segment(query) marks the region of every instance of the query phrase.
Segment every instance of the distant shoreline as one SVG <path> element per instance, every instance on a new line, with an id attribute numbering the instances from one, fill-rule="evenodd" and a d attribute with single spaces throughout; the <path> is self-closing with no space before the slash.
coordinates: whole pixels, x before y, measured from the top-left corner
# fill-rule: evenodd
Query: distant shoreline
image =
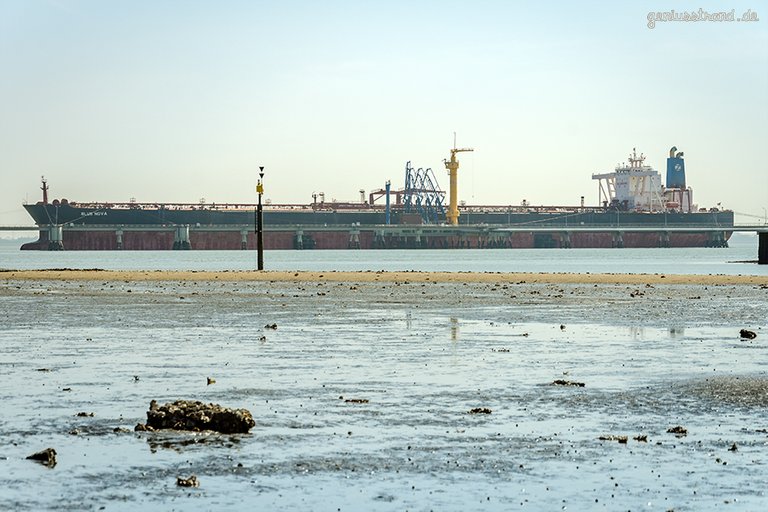
<path id="1" fill-rule="evenodd" d="M 0 280 L 6 281 L 19 280 L 46 280 L 63 281 L 68 280 L 99 281 L 198 281 L 311 282 L 391 282 L 448 283 L 452 282 L 521 284 L 527 283 L 574 284 L 659 284 L 682 285 L 751 285 L 768 286 L 768 276 L 738 275 L 623 274 L 609 273 L 513 273 L 386 271 L 173 271 L 135 271 L 88 269 L 49 269 L 45 270 L 0 270 Z"/>

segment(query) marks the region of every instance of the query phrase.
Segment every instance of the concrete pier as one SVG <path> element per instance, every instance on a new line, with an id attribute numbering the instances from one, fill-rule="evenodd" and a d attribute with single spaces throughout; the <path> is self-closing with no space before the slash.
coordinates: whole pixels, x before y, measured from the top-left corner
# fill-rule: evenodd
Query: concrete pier
<path id="1" fill-rule="evenodd" d="M 63 230 L 61 225 L 51 225 L 48 229 L 48 251 L 57 251 L 64 250 L 63 241 Z"/>
<path id="2" fill-rule="evenodd" d="M 348 249 L 361 249 L 360 240 L 360 229 L 352 229 L 349 233 Z"/>
<path id="3" fill-rule="evenodd" d="M 173 247 L 171 248 L 174 250 L 187 250 L 191 249 L 190 239 L 189 232 L 189 225 L 175 226 Z"/>
<path id="4" fill-rule="evenodd" d="M 759 232 L 758 235 L 759 240 L 758 251 L 758 264 L 768 264 L 768 231 L 764 232 Z"/>
<path id="5" fill-rule="evenodd" d="M 514 247 L 518 248 L 595 247 L 728 247 L 727 240 L 733 231 L 757 233 L 764 248 L 767 243 L 764 238 L 768 227 L 763 224 L 728 227 L 684 226 L 628 226 L 615 229 L 597 225 L 579 225 L 571 227 L 540 225 L 510 226 L 464 225 L 458 226 L 436 225 L 349 225 L 342 227 L 335 225 L 265 225 L 268 249 L 334 249 L 353 248 L 358 249 L 387 248 L 398 249 L 422 247 L 439 248 L 473 248 Z M 63 225 L 17 226 L 0 226 L 0 231 L 25 230 L 39 230 L 39 240 L 23 245 L 22 250 L 147 250 L 192 249 L 192 240 L 196 249 L 244 249 L 249 241 L 254 226 L 248 224 L 198 225 L 149 224 L 145 225 L 102 224 L 81 224 L 72 223 Z M 767 258 L 763 249 L 761 263 L 765 264 Z"/>

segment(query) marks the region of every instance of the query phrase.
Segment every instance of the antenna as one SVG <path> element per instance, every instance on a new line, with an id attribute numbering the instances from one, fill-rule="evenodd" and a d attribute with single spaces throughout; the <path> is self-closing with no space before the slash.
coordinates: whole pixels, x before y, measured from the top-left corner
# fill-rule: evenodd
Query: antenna
<path id="1" fill-rule="evenodd" d="M 454 138 L 454 143 L 453 148 L 456 149 L 456 133 L 455 131 L 453 132 Z"/>

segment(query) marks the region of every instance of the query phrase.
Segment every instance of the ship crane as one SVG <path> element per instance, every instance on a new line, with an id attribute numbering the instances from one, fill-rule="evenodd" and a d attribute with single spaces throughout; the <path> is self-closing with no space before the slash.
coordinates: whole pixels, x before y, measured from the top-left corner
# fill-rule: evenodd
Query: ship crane
<path id="1" fill-rule="evenodd" d="M 450 179 L 450 188 L 449 207 L 446 216 L 448 224 L 453 225 L 458 225 L 458 219 L 460 214 L 458 208 L 457 172 L 459 167 L 459 162 L 456 157 L 456 154 L 460 152 L 470 152 L 474 151 L 473 148 L 457 148 L 456 146 L 455 133 L 454 135 L 454 147 L 450 151 L 451 156 L 449 160 L 444 160 L 444 163 L 448 171 Z"/>

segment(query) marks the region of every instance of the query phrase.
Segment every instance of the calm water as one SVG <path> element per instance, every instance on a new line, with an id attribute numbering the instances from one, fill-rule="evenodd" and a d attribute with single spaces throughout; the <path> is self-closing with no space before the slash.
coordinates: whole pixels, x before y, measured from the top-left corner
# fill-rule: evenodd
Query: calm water
<path id="1" fill-rule="evenodd" d="M 619 273 L 720 274 L 768 275 L 768 267 L 743 261 L 755 261 L 757 257 L 757 237 L 734 235 L 728 249 L 699 248 L 647 249 L 525 249 L 459 250 L 269 251 L 265 252 L 265 266 L 267 270 L 320 270 L 325 271 L 386 270 L 501 272 L 568 272 Z M 98 268 L 114 270 L 249 270 L 256 268 L 256 255 L 254 251 L 86 251 L 53 253 L 40 251 L 21 251 L 6 243 L 0 247 L 0 268 L 13 269 L 70 268 Z"/>

